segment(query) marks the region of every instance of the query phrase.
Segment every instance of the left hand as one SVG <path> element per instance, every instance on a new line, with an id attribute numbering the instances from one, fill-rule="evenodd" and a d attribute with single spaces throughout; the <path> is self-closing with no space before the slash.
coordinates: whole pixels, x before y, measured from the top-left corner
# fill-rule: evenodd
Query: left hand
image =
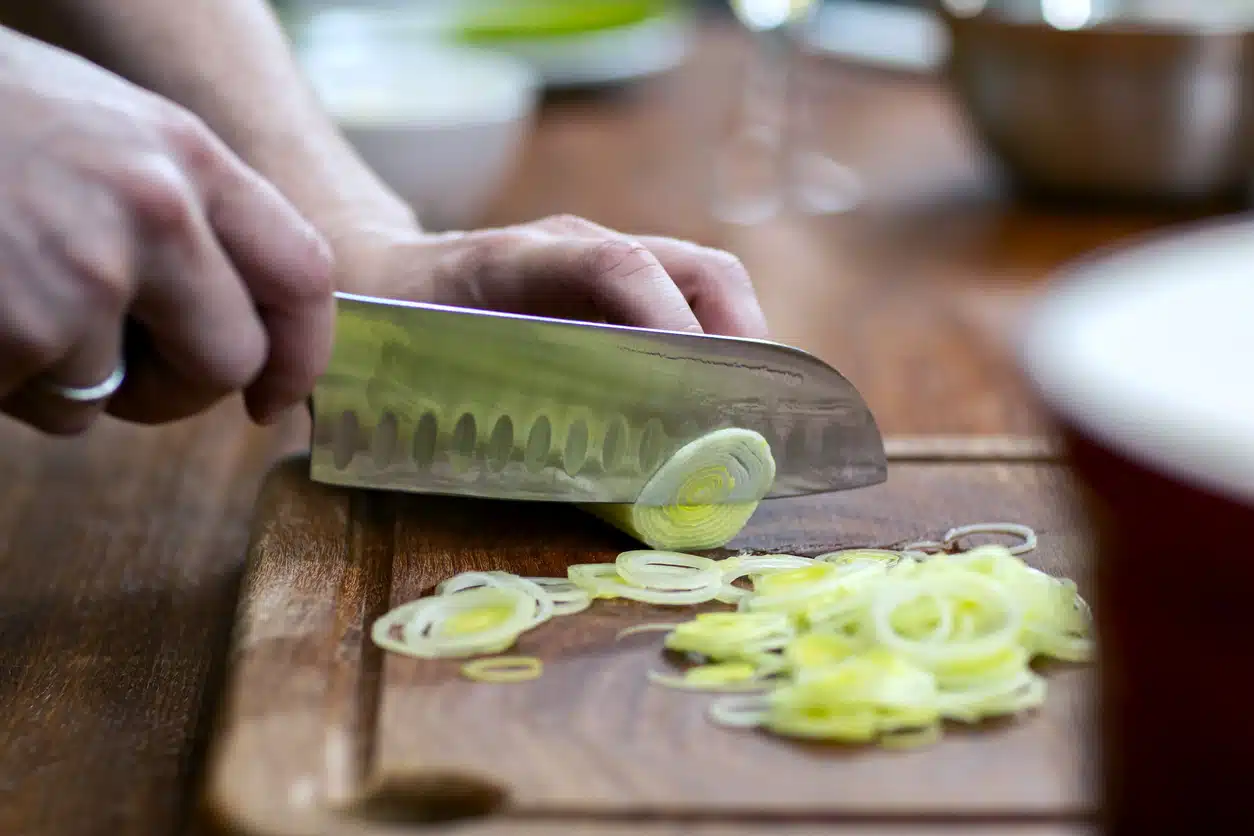
<path id="1" fill-rule="evenodd" d="M 750 278 L 738 259 L 729 253 L 670 238 L 626 235 L 577 217 L 557 216 L 526 224 L 466 232 L 427 234 L 404 228 L 361 230 L 333 237 L 337 245 L 341 289 L 349 292 L 467 307 L 659 329 L 765 339 L 768 328 Z"/>

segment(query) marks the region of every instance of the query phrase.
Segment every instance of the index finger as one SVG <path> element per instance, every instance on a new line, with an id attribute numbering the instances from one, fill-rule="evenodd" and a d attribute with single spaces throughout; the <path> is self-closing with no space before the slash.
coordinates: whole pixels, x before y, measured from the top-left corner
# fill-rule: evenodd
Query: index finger
<path id="1" fill-rule="evenodd" d="M 518 254 L 525 275 L 539 285 L 534 292 L 537 296 L 561 292 L 585 297 L 595 309 L 610 321 L 619 324 L 653 329 L 702 333 L 702 328 L 683 293 L 653 253 L 641 243 L 622 236 L 612 236 L 601 239 L 571 238 L 543 242 Z"/>
<path id="2" fill-rule="evenodd" d="M 706 332 L 721 335 L 759 339 L 767 339 L 769 335 L 767 322 L 749 275 L 739 260 L 729 253 L 700 246 L 690 242 L 663 237 L 645 236 L 640 239 L 651 250 L 673 278 L 687 299 Z"/>

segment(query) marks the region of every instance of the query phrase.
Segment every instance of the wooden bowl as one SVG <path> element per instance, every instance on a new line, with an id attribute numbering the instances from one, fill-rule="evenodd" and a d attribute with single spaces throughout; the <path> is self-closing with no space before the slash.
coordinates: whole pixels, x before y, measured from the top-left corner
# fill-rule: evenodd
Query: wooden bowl
<path id="1" fill-rule="evenodd" d="M 1029 316 L 1021 365 L 1063 432 L 1098 536 L 1094 602 L 1101 668 L 1098 713 L 1102 735 L 1096 753 L 1102 777 L 1103 807 L 1110 833 L 1254 833 L 1254 805 L 1248 801 L 1246 771 L 1254 752 L 1254 449 L 1254 221 L 1232 220 L 1184 229 L 1105 252 L 1071 268 Z"/>

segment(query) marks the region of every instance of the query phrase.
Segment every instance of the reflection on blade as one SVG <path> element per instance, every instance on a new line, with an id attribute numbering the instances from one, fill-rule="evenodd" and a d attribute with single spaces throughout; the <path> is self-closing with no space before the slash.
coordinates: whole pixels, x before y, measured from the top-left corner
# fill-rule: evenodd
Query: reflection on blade
<path id="1" fill-rule="evenodd" d="M 853 386 L 834 370 L 806 353 L 768 342 L 653 331 L 395 302 L 340 294 L 334 357 L 314 392 L 313 478 L 322 482 L 407 491 L 515 499 L 584 502 L 632 502 L 657 467 L 684 444 L 714 430 L 737 426 L 760 432 L 771 445 L 778 466 L 772 497 L 855 488 L 884 481 L 886 470 L 882 441 L 870 412 Z"/>

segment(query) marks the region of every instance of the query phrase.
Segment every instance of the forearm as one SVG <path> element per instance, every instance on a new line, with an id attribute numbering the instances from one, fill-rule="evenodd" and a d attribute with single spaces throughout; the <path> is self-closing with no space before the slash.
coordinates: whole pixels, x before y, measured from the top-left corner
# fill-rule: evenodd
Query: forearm
<path id="1" fill-rule="evenodd" d="M 268 5 L 261 0 L 59 0 L 48 4 L 69 28 L 74 47 L 90 59 L 194 111 L 246 161 L 274 183 L 337 246 L 344 230 L 353 227 L 355 241 L 368 226 L 389 227 L 416 224 L 408 207 L 376 179 L 327 118 L 291 56 L 288 45 Z"/>

